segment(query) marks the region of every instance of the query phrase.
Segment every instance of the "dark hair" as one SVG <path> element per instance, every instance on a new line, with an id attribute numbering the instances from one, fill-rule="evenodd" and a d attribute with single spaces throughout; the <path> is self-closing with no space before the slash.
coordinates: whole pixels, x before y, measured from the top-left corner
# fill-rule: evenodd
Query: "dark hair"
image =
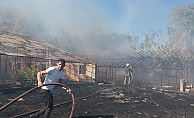
<path id="1" fill-rule="evenodd" d="M 65 65 L 66 61 L 64 59 L 60 59 L 56 62 L 60 62 Z"/>

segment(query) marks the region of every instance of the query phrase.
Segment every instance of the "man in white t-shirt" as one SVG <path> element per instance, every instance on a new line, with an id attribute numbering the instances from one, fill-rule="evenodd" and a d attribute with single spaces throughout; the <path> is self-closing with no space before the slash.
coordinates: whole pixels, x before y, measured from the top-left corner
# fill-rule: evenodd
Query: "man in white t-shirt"
<path id="1" fill-rule="evenodd" d="M 47 84 L 56 83 L 58 82 L 63 84 L 64 83 L 63 79 L 64 81 L 64 73 L 63 69 L 65 65 L 65 60 L 61 59 L 59 59 L 56 64 L 57 66 L 50 67 L 47 69 L 43 71 L 38 72 L 37 74 L 38 86 L 41 87 L 41 95 L 44 99 L 45 97 L 45 103 L 46 107 L 38 112 L 29 116 L 32 118 L 36 118 L 42 115 L 43 114 L 44 114 L 44 118 L 49 118 L 50 115 L 53 109 L 53 101 L 52 90 L 55 86 L 56 85 L 51 85 L 43 86 L 43 84 Z M 46 77 L 43 83 L 42 84 L 41 77 L 43 75 L 45 75 L 46 73 Z M 70 89 L 66 91 L 69 93 L 70 95 L 72 91 Z"/>

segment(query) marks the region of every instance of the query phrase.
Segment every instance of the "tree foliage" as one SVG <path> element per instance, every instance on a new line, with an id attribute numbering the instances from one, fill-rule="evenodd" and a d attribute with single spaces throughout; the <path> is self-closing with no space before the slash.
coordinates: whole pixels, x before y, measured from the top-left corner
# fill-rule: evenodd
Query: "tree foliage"
<path id="1" fill-rule="evenodd" d="M 169 42 L 171 46 L 173 46 L 174 50 L 176 48 L 180 49 L 184 49 L 189 47 L 193 44 L 194 34 L 194 4 L 187 4 L 186 6 L 182 5 L 176 6 L 173 11 L 169 14 L 169 19 L 168 24 L 169 22 L 168 34 L 170 35 Z"/>
<path id="2" fill-rule="evenodd" d="M 44 23 L 44 20 L 39 17 L 36 13 L 32 14 L 26 13 L 25 12 L 18 9 L 12 8 L 0 8 L 0 28 L 2 31 L 6 31 L 8 32 L 20 34 L 31 37 L 35 38 L 39 38 L 44 36 L 45 35 L 47 31 L 46 29 L 47 29 Z"/>
<path id="3" fill-rule="evenodd" d="M 79 38 L 78 43 L 77 45 L 80 50 L 80 54 L 81 52 L 82 54 L 86 52 L 86 54 L 92 55 L 92 54 L 96 55 L 97 54 L 103 54 L 101 53 L 107 54 L 121 52 L 126 52 L 130 50 L 133 50 L 133 38 L 130 34 L 124 33 L 119 33 L 115 31 L 112 31 L 108 32 L 98 29 L 100 30 L 94 30 L 87 32 L 84 33 L 79 35 L 78 40 Z"/>
<path id="4" fill-rule="evenodd" d="M 164 44 L 162 36 L 162 30 L 157 31 L 151 30 L 150 29 L 150 34 L 147 34 L 142 32 L 145 37 L 145 39 L 137 46 L 139 46 L 138 50 L 139 48 L 139 54 L 144 57 L 150 57 L 154 58 L 156 56 L 155 53 L 156 52 L 160 50 L 163 50 L 164 49 L 164 45 L 162 44 Z"/>

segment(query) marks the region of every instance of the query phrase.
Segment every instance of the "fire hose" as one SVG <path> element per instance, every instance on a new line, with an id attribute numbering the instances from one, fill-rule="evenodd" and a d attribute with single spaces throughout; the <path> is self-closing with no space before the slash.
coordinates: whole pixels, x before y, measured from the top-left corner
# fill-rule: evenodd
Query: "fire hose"
<path id="1" fill-rule="evenodd" d="M 73 113 L 75 105 L 75 101 L 82 100 L 82 99 L 86 99 L 100 92 L 105 89 L 107 88 L 105 88 L 100 90 L 92 94 L 84 97 L 75 99 L 72 91 L 72 94 L 71 92 L 72 99 L 71 101 L 65 102 L 58 104 L 54 105 L 54 107 L 58 107 L 60 106 L 68 103 L 68 104 L 72 103 L 72 107 L 71 112 L 69 118 L 72 118 Z M 25 92 L 8 103 L 0 108 L 0 112 L 1 111 L 9 106 L 15 102 L 22 97 L 36 89 L 40 87 L 37 86 Z M 40 110 L 36 110 L 32 111 L 21 114 L 14 116 L 13 116 L 10 118 L 15 118 L 28 115 L 39 111 Z M 68 89 L 71 89 L 65 85 L 58 83 L 53 83 L 51 84 L 46 84 L 42 86 L 51 85 L 59 85 Z"/>
<path id="2" fill-rule="evenodd" d="M 27 94 L 38 88 L 41 88 L 37 86 L 35 86 L 35 87 L 25 92 L 14 99 L 5 105 L 0 108 L 0 112 L 1 111 L 9 106 L 15 102 L 19 99 L 26 95 Z M 71 95 L 72 99 L 72 107 L 71 112 L 69 118 L 72 118 L 74 108 L 75 104 L 75 101 L 74 96 L 72 91 Z M 57 83 L 53 83 L 51 84 L 45 84 L 42 86 L 51 85 L 59 85 L 66 88 L 67 90 L 70 89 L 70 88 L 63 84 Z M 17 117 L 19 117 L 18 115 Z"/>

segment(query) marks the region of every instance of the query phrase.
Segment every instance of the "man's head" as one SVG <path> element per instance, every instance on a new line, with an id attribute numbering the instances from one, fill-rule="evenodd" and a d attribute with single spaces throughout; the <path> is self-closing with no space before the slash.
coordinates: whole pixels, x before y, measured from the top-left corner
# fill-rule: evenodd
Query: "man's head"
<path id="1" fill-rule="evenodd" d="M 128 62 L 126 65 L 127 67 L 131 65 L 129 64 Z"/>
<path id="2" fill-rule="evenodd" d="M 57 64 L 57 67 L 60 72 L 64 67 L 65 65 L 65 60 L 63 59 L 59 59 L 56 64 Z"/>

